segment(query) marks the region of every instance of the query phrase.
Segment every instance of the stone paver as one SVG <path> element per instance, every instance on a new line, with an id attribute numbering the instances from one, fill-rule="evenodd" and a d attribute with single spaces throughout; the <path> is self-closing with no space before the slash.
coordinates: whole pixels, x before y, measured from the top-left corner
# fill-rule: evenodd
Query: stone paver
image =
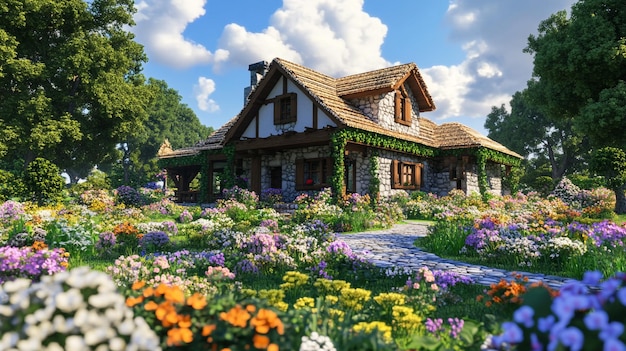
<path id="1" fill-rule="evenodd" d="M 426 252 L 414 246 L 414 241 L 419 237 L 428 235 L 428 226 L 420 223 L 403 223 L 384 230 L 359 233 L 339 234 L 337 238 L 347 243 L 355 254 L 380 267 L 404 267 L 415 270 L 425 266 L 433 270 L 452 271 L 471 278 L 477 283 L 487 285 L 498 282 L 503 278 L 510 280 L 512 275 L 509 271 L 445 259 L 431 253 Z M 520 271 L 515 271 L 528 277 L 530 282 L 543 281 L 553 288 L 558 288 L 571 279 L 560 277 Z"/>

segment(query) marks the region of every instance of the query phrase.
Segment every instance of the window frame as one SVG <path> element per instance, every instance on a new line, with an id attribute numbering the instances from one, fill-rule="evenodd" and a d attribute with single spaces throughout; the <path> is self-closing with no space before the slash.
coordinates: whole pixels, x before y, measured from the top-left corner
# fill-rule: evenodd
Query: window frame
<path id="1" fill-rule="evenodd" d="M 296 183 L 295 190 L 320 190 L 329 187 L 331 182 L 333 162 L 331 157 L 324 158 L 296 159 Z M 313 176 L 305 179 L 307 175 L 305 171 L 306 166 L 309 165 L 309 173 L 312 165 L 317 164 L 317 170 L 315 171 L 319 182 L 310 184 L 306 181 L 309 179 L 313 180 Z"/>
<path id="2" fill-rule="evenodd" d="M 391 167 L 391 181 L 392 189 L 416 190 L 420 190 L 423 180 L 422 163 L 410 162 L 396 160 L 392 160 Z M 405 182 L 405 176 L 410 174 L 412 178 L 411 182 Z M 406 171 L 410 169 L 410 172 Z"/>
<path id="3" fill-rule="evenodd" d="M 394 115 L 394 119 L 396 123 L 402 124 L 408 126 L 412 126 L 412 107 L 411 100 L 409 96 L 403 86 L 401 89 L 395 91 Z"/>
<path id="4" fill-rule="evenodd" d="M 274 113 L 274 124 L 277 125 L 293 123 L 297 121 L 297 93 L 286 93 L 281 95 L 277 96 L 273 99 Z M 289 110 L 287 114 L 283 109 L 287 106 L 287 102 L 289 105 Z"/>

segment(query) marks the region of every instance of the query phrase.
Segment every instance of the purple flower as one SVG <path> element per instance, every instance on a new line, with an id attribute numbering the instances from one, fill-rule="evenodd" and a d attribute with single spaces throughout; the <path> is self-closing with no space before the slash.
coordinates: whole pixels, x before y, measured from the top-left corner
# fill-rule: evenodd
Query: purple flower
<path id="1" fill-rule="evenodd" d="M 616 338 L 612 338 L 604 341 L 603 351 L 625 351 L 626 349 L 626 345 Z"/>
<path id="2" fill-rule="evenodd" d="M 608 324 L 609 318 L 607 314 L 604 310 L 597 310 L 589 313 L 584 317 L 584 322 L 586 327 L 591 330 L 597 330 L 604 329 Z"/>
<path id="3" fill-rule="evenodd" d="M 463 319 L 455 318 L 448 318 L 448 322 L 451 326 L 450 335 L 453 339 L 456 339 L 460 334 L 462 330 L 464 325 L 464 321 Z"/>
<path id="4" fill-rule="evenodd" d="M 624 326 L 622 323 L 618 322 L 611 322 L 602 329 L 599 334 L 599 338 L 602 340 L 615 339 L 620 337 L 624 331 Z"/>
<path id="5" fill-rule="evenodd" d="M 435 319 L 427 318 L 425 325 L 427 331 L 433 334 L 436 334 L 442 329 L 443 325 L 443 321 L 441 318 Z"/>
<path id="6" fill-rule="evenodd" d="M 502 341 L 511 344 L 515 344 L 520 343 L 523 339 L 523 332 L 516 323 L 512 322 L 506 322 L 501 325 L 504 331 L 502 335 Z"/>
<path id="7" fill-rule="evenodd" d="M 599 284 L 603 277 L 603 274 L 599 271 L 588 271 L 584 273 L 582 281 L 585 284 L 594 286 Z"/>
<path id="8" fill-rule="evenodd" d="M 534 324 L 533 315 L 534 317 L 534 310 L 529 306 L 522 306 L 514 312 L 513 318 L 515 322 L 516 322 L 523 325 L 527 328 L 531 328 Z"/>
<path id="9" fill-rule="evenodd" d="M 582 332 L 578 328 L 574 327 L 569 327 L 560 332 L 559 339 L 564 346 L 569 346 L 571 351 L 577 351 L 581 350 L 584 340 L 584 336 Z"/>
<path id="10" fill-rule="evenodd" d="M 139 241 L 140 246 L 144 248 L 148 247 L 149 248 L 160 249 L 169 244 L 170 240 L 169 235 L 162 231 L 153 231 L 155 232 L 150 232 L 144 235 Z"/>
<path id="11" fill-rule="evenodd" d="M 347 243 L 341 240 L 337 240 L 331 243 L 330 243 L 328 247 L 327 248 L 327 252 L 334 254 L 343 254 L 349 257 L 353 257 L 353 253 L 351 249 Z"/>
<path id="12" fill-rule="evenodd" d="M 538 319 L 538 330 L 545 333 L 549 331 L 555 323 L 555 317 L 552 315 L 547 316 L 547 317 Z"/>

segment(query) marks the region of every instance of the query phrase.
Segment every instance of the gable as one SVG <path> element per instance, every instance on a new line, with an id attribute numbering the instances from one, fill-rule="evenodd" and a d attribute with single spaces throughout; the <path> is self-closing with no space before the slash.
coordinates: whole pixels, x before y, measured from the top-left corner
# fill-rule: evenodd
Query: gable
<path id="1" fill-rule="evenodd" d="M 337 125 L 327 113 L 313 102 L 307 93 L 301 89 L 298 85 L 287 77 L 282 76 L 275 83 L 273 87 L 269 88 L 267 94 L 253 116 L 248 123 L 240 138 L 247 139 L 260 138 L 264 138 L 281 134 L 285 132 L 304 132 L 308 129 L 322 129 L 328 127 L 337 127 Z M 283 98 L 290 98 L 294 100 L 295 113 L 296 117 L 294 121 L 289 121 L 282 123 L 276 121 L 276 112 L 279 107 L 278 105 Z"/>

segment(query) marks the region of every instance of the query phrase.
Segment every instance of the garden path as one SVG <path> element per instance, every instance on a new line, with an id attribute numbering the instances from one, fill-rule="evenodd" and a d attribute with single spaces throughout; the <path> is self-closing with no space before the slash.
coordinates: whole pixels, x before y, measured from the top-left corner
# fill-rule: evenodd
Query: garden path
<path id="1" fill-rule="evenodd" d="M 510 271 L 441 258 L 434 254 L 426 252 L 414 246 L 414 241 L 419 237 L 428 235 L 428 225 L 420 223 L 401 223 L 387 229 L 357 233 L 339 234 L 338 239 L 345 241 L 356 255 L 380 267 L 405 267 L 416 271 L 420 268 L 425 266 L 432 270 L 452 271 L 471 278 L 477 283 L 487 285 L 498 282 L 502 279 L 511 280 L 512 276 Z M 572 279 L 555 276 L 519 271 L 514 271 L 528 277 L 530 282 L 543 281 L 552 287 L 557 289 L 567 281 Z"/>

